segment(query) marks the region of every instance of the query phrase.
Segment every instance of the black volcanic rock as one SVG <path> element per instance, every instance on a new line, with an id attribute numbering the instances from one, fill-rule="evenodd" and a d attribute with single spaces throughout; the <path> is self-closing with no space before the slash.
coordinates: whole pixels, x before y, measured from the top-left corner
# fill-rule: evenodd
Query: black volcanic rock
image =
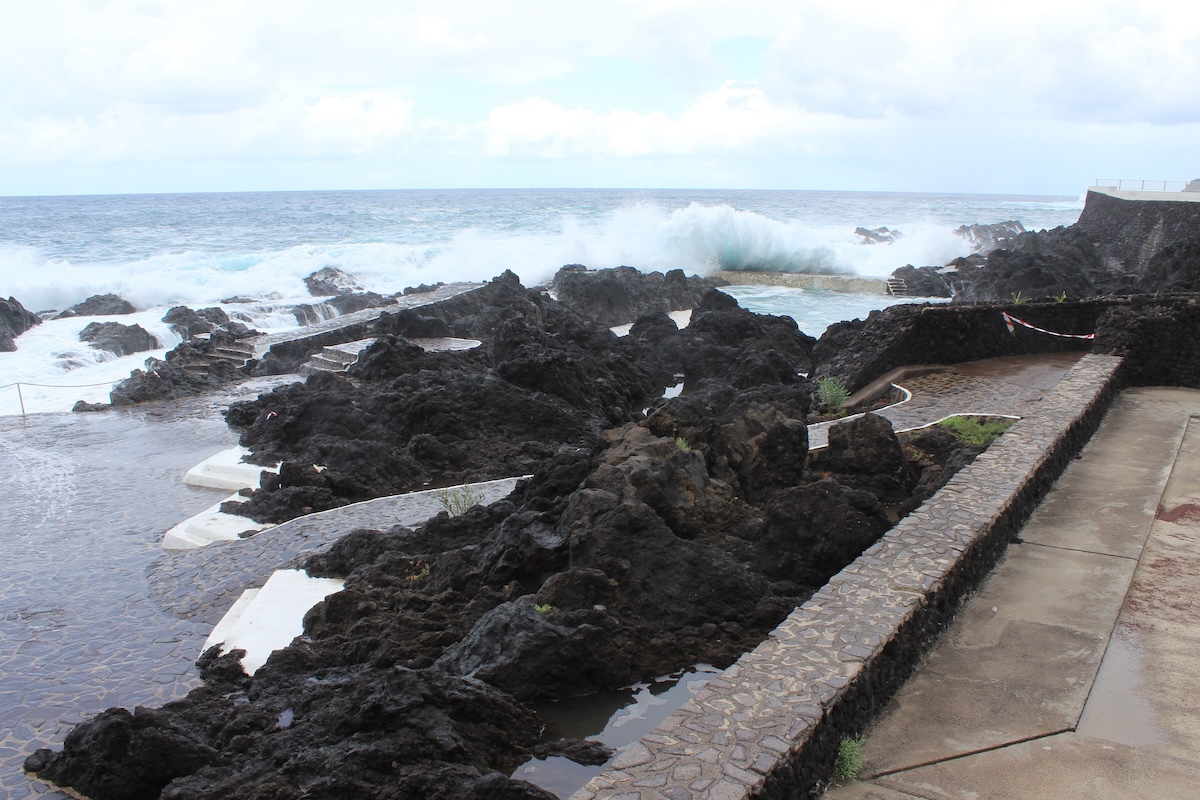
<path id="1" fill-rule="evenodd" d="M 580 265 L 569 265 L 560 269 L 550 285 L 558 300 L 582 317 L 610 327 L 630 323 L 647 314 L 687 309 L 697 306 L 705 292 L 719 284 L 697 276 L 686 277 L 681 269 L 671 270 L 664 274 L 657 272 L 644 273 L 632 267 L 623 267 L 594 271 Z"/>
<path id="2" fill-rule="evenodd" d="M 137 309 L 129 302 L 113 294 L 106 294 L 102 295 L 94 295 L 58 314 L 55 319 L 84 316 L 125 315 L 135 313 Z"/>
<path id="3" fill-rule="evenodd" d="M 1078 225 L 1034 233 L 1022 233 L 1005 249 L 992 252 L 983 266 L 977 269 L 961 268 L 958 274 L 946 277 L 956 288 L 956 299 L 963 301 L 1006 301 L 1018 296 L 1028 299 L 1045 299 L 1064 295 L 1072 299 L 1081 299 L 1121 290 L 1122 286 L 1119 277 L 1108 273 L 1090 236 Z"/>
<path id="4" fill-rule="evenodd" d="M 328 266 L 319 269 L 304 278 L 304 283 L 312 296 L 322 296 L 339 295 L 359 291 L 363 288 L 355 277 L 336 267 Z"/>
<path id="5" fill-rule="evenodd" d="M 177 306 L 171 308 L 161 320 L 171 325 L 173 330 L 180 334 L 185 340 L 201 333 L 209 333 L 217 327 L 229 324 L 230 320 L 226 312 L 218 307 L 214 307 L 194 310 L 186 306 Z"/>
<path id="6" fill-rule="evenodd" d="M 998 249 L 1004 249 L 1012 245 L 1018 236 L 1027 231 L 1019 220 L 1010 220 L 998 223 L 963 225 L 956 229 L 955 233 L 966 241 L 972 249 L 972 253 L 985 256 Z"/>
<path id="7" fill-rule="evenodd" d="M 792 318 L 753 314 L 741 308 L 731 296 L 714 289 L 705 293 L 693 311 L 690 324 L 680 332 L 662 311 L 640 318 L 631 329 L 629 337 L 652 349 L 668 371 L 684 376 L 689 386 L 707 377 L 726 380 L 743 389 L 766 383 L 794 384 L 800 381 L 799 373 L 811 369 L 813 347 L 816 340 L 800 331 Z"/>
<path id="8" fill-rule="evenodd" d="M 830 460 L 841 472 L 809 469 L 806 415 L 812 388 L 795 370 L 812 346 L 792 325 L 756 318 L 715 292 L 702 298 L 691 328 L 681 331 L 657 314 L 644 317 L 625 339 L 504 275 L 487 289 L 452 306 L 390 315 L 348 379 L 324 373 L 229 408 L 228 418 L 259 461 L 284 461 L 245 504 L 272 518 L 455 478 L 477 479 L 532 472 L 506 499 L 453 516 L 441 513 L 417 529 L 357 530 L 307 560 L 310 574 L 343 576 L 346 586 L 307 612 L 304 635 L 273 655 L 251 679 L 240 674 L 236 654 L 201 658 L 203 685 L 162 709 L 84 724 L 61 755 L 39 750 L 26 765 L 101 800 L 135 786 L 145 796 L 187 800 L 231 797 L 548 798 L 544 791 L 505 776 L 536 751 L 596 762 L 604 747 L 575 741 L 539 748 L 540 720 L 522 704 L 612 689 L 700 662 L 725 666 L 753 647 L 817 587 L 888 528 L 888 517 L 871 487 L 902 472 L 894 436 L 873 420 L 849 426 Z M 472 333 L 485 344 L 471 351 L 426 353 L 403 337 L 434 324 Z M 667 400 L 658 396 L 673 376 L 665 361 L 684 375 L 685 394 Z M 202 350 L 176 348 L 175 362 L 187 361 Z M 174 747 L 175 761 L 159 753 L 159 745 Z"/>
<path id="9" fill-rule="evenodd" d="M 80 341 L 89 342 L 93 348 L 109 351 L 119 356 L 155 349 L 160 345 L 157 339 L 139 325 L 124 325 L 120 323 L 110 322 L 99 323 L 94 322 L 88 324 L 79 334 Z"/>
<path id="10" fill-rule="evenodd" d="M 883 504 L 897 504 L 908 498 L 918 479 L 909 465 L 891 423 L 885 418 L 872 413 L 866 413 L 850 421 L 834 424 L 828 432 L 828 447 L 820 452 L 814 461 L 812 468 L 835 475 L 840 483 L 847 486 L 868 491 Z"/>
<path id="11" fill-rule="evenodd" d="M 943 275 L 944 268 L 932 266 L 918 268 L 910 265 L 896 269 L 891 277 L 904 281 L 907 296 L 917 297 L 951 297 L 953 292 L 951 286 Z"/>
<path id="12" fill-rule="evenodd" d="M 16 350 L 15 338 L 31 328 L 41 323 L 41 319 L 35 314 L 24 308 L 20 302 L 11 296 L 6 300 L 0 299 L 0 352 L 11 352 Z"/>

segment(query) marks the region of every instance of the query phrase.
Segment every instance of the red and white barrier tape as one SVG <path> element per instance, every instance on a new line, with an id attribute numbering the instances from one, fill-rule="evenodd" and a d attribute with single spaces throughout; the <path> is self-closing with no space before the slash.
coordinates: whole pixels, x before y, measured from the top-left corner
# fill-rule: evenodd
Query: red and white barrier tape
<path id="1" fill-rule="evenodd" d="M 1071 334 L 1059 333 L 1040 328 L 1029 323 L 1012 316 L 1006 312 L 1001 312 L 1009 332 L 1015 334 L 1014 323 L 1019 324 L 1029 329 L 1053 336 L 1066 338 L 1095 339 L 1095 334 Z"/>

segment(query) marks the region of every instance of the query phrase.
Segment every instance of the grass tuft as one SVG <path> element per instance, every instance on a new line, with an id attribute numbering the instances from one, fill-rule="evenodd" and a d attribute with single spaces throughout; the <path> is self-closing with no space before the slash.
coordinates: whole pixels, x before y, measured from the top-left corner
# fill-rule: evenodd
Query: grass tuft
<path id="1" fill-rule="evenodd" d="M 863 764 L 862 750 L 866 739 L 862 735 L 844 738 L 840 744 L 835 761 L 834 772 L 834 778 L 839 781 L 850 781 L 857 780 Z"/>
<path id="2" fill-rule="evenodd" d="M 1012 424 L 1014 420 L 1004 419 L 982 419 L 978 417 L 962 416 L 955 416 L 942 421 L 940 425 L 948 429 L 960 440 L 970 444 L 979 445 L 989 444 L 1006 431 Z"/>
<path id="3" fill-rule="evenodd" d="M 849 391 L 840 379 L 824 377 L 817 380 L 816 386 L 818 401 L 830 414 L 839 415 L 845 412 L 845 404 L 849 397 Z"/>
<path id="4" fill-rule="evenodd" d="M 434 495 L 451 516 L 456 516 L 483 502 L 483 492 L 468 484 L 463 484 L 462 486 L 437 490 Z"/>

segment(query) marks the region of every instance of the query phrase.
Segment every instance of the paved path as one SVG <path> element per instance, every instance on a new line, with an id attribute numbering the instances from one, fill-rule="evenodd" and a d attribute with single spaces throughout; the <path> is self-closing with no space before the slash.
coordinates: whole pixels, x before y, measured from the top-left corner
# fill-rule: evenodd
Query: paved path
<path id="1" fill-rule="evenodd" d="M 271 570 L 287 566 L 353 528 L 412 524 L 440 509 L 431 498 L 381 501 L 303 518 L 249 540 L 167 555 L 158 544 L 165 529 L 211 505 L 220 494 L 183 485 L 184 471 L 235 442 L 218 413 L 233 399 L 250 398 L 284 377 L 235 386 L 226 394 L 93 415 L 64 414 L 34 415 L 26 426 L 15 418 L 0 418 L 0 451 L 11 467 L 0 475 L 0 585 L 6 587 L 0 600 L 0 797 L 23 798 L 47 791 L 19 772 L 23 759 L 36 747 L 57 744 L 75 722 L 111 706 L 158 705 L 185 694 L 197 682 L 194 660 L 211 627 L 243 589 L 261 585 Z M 1034 403 L 1071 363 L 1050 358 L 1015 363 L 997 359 L 910 382 L 915 400 L 887 414 L 894 420 L 930 422 L 953 412 L 1019 413 L 1020 403 Z M 503 482 L 486 487 L 490 498 L 507 493 Z"/>
<path id="2" fill-rule="evenodd" d="M 1119 397 L 1092 441 L 1061 478 L 997 567 L 867 734 L 863 781 L 827 792 L 828 800 L 896 800 L 956 798 L 1178 798 L 1200 796 L 1200 698 L 1195 679 L 1200 637 L 1200 415 L 1200 390 L 1135 388 Z"/>
<path id="3" fill-rule="evenodd" d="M 900 431 L 923 427 L 955 414 L 971 414 L 1020 417 L 1027 414 L 1085 353 L 1067 353 L 997 358 L 957 365 L 932 373 L 900 381 L 900 385 L 912 394 L 912 399 L 877 412 L 891 421 L 895 430 Z M 809 425 L 809 445 L 814 449 L 826 446 L 830 427 L 846 419 Z"/>

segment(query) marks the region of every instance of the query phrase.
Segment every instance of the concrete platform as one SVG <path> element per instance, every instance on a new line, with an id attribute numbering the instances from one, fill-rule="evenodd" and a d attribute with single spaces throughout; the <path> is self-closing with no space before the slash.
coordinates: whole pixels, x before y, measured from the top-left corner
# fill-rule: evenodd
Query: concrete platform
<path id="1" fill-rule="evenodd" d="M 223 513 L 220 509 L 224 502 L 245 502 L 245 498 L 238 494 L 233 494 L 216 503 L 198 514 L 183 521 L 166 532 L 160 544 L 165 550 L 182 550 L 195 549 L 220 541 L 232 541 L 241 538 L 242 534 L 261 530 L 268 526 L 245 517 Z"/>
<path id="2" fill-rule="evenodd" d="M 1200 390 L 1134 388 L 1117 399 L 1099 431 L 1040 506 L 999 565 L 867 733 L 862 781 L 828 791 L 829 800 L 920 798 L 1100 798 L 1200 797 L 1200 696 L 1193 681 L 1200 646 L 1200 448 Z"/>
<path id="3" fill-rule="evenodd" d="M 249 450 L 240 446 L 221 451 L 188 470 L 184 478 L 184 483 L 191 486 L 236 491 L 245 488 L 255 488 L 259 486 L 262 472 L 279 473 L 279 463 L 272 467 L 266 467 L 245 463 L 244 458 L 251 454 Z"/>
<path id="4" fill-rule="evenodd" d="M 262 588 L 247 590 L 224 616 L 204 643 L 201 652 L 219 644 L 225 653 L 239 648 L 247 651 L 241 663 L 247 674 L 253 675 L 266 661 L 271 653 L 290 644 L 293 639 L 303 633 L 303 618 L 307 611 L 330 595 L 341 590 L 344 583 L 341 579 L 313 578 L 300 570 L 280 570 L 273 573 Z"/>

